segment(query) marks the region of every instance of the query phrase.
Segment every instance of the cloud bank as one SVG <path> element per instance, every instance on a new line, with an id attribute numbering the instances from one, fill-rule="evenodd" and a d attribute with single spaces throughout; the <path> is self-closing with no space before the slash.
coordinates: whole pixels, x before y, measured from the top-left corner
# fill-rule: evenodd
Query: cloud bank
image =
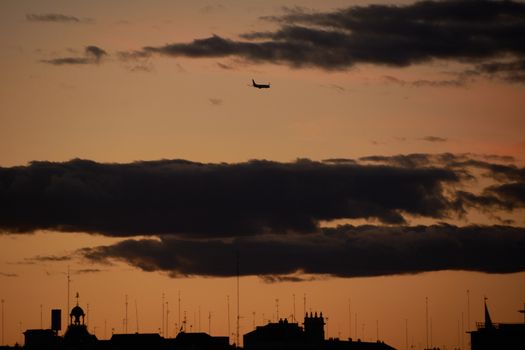
<path id="1" fill-rule="evenodd" d="M 236 274 L 235 257 L 238 252 L 242 260 L 241 275 L 259 275 L 267 283 L 303 281 L 330 276 L 347 277 L 404 274 L 444 270 L 465 270 L 492 273 L 511 273 L 525 270 L 525 228 L 499 225 L 485 226 L 472 225 L 461 227 L 441 223 L 445 218 L 461 216 L 473 207 L 491 214 L 495 209 L 505 213 L 525 208 L 525 169 L 515 165 L 512 158 L 500 156 L 444 153 L 385 156 L 376 155 L 355 159 L 333 158 L 321 162 L 302 159 L 288 163 L 257 160 L 240 163 L 198 163 L 185 160 L 144 161 L 125 164 L 103 163 L 77 159 L 66 162 L 33 162 L 28 165 L 0 169 L 0 232 L 22 234 L 42 230 L 95 233 L 113 237 L 146 236 L 138 240 L 128 238 L 112 245 L 81 249 L 75 254 L 95 263 L 121 261 L 146 271 L 164 272 L 174 277 L 195 275 L 224 277 Z M 322 227 L 326 221 L 354 218 L 373 219 L 381 224 L 359 226 L 341 225 L 334 228 Z M 406 220 L 414 216 L 440 223 L 428 226 L 409 226 Z M 36 256 L 32 261 L 62 262 L 74 256 Z M 483 177 L 485 185 L 475 193 L 467 191 L 464 185 Z"/>
<path id="2" fill-rule="evenodd" d="M 414 86 L 463 86 L 465 76 L 487 75 L 515 82 L 523 82 L 524 72 L 525 47 L 522 39 L 525 35 L 525 3 L 513 1 L 487 1 L 454 0 L 450 1 L 421 1 L 406 5 L 380 5 L 354 6 L 329 12 L 307 12 L 297 8 L 280 16 L 267 16 L 262 19 L 277 23 L 280 27 L 273 31 L 256 31 L 240 35 L 240 40 L 214 35 L 184 43 L 177 42 L 158 46 L 146 46 L 139 50 L 125 53 L 122 57 L 143 57 L 155 54 L 176 57 L 209 57 L 218 58 L 233 56 L 252 62 L 282 64 L 297 68 L 312 67 L 328 70 L 344 70 L 360 63 L 402 67 L 438 60 L 445 60 L 462 63 L 469 62 L 474 65 L 462 79 L 432 82 L 424 80 L 415 82 Z"/>
<path id="3" fill-rule="evenodd" d="M 493 273 L 511 273 L 525 270 L 525 229 L 506 226 L 474 226 L 460 227 L 442 224 L 429 226 L 382 227 L 378 226 L 341 226 L 310 235 L 263 236 L 239 238 L 232 241 L 212 240 L 186 240 L 164 236 L 159 239 L 126 240 L 113 245 L 82 249 L 79 253 L 90 261 L 105 263 L 112 260 L 119 260 L 146 271 L 159 271 L 168 273 L 174 277 L 198 275 L 203 276 L 230 277 L 236 275 L 236 255 L 240 256 L 240 275 L 260 275 L 266 282 L 303 281 L 302 274 L 354 277 L 406 274 L 444 270 L 463 270 Z"/>

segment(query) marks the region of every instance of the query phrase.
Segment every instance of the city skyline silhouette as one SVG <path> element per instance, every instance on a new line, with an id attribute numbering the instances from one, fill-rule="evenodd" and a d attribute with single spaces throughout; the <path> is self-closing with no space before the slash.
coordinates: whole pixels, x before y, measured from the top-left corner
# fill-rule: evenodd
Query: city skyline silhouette
<path id="1" fill-rule="evenodd" d="M 525 286 L 525 125 L 523 121 L 525 82 L 525 3 L 515 0 L 372 0 L 218 1 L 105 1 L 0 1 L 0 43 L 0 255 L 1 345 L 23 344 L 25 330 L 36 330 L 33 336 L 60 341 L 49 330 L 52 310 L 61 310 L 62 334 L 67 330 L 70 312 L 77 302 L 82 309 L 77 330 L 88 343 L 93 335 L 107 345 L 113 334 L 140 334 L 114 340 L 121 345 L 172 339 L 185 328 L 179 347 L 198 341 L 209 344 L 243 344 L 243 336 L 257 329 L 280 342 L 306 343 L 303 315 L 322 311 L 325 337 L 324 347 L 349 347 L 348 338 L 374 343 L 379 339 L 395 349 L 454 348 L 469 349 L 470 336 L 488 343 L 523 322 Z M 485 323 L 485 301 L 494 327 L 479 328 L 477 322 Z"/>

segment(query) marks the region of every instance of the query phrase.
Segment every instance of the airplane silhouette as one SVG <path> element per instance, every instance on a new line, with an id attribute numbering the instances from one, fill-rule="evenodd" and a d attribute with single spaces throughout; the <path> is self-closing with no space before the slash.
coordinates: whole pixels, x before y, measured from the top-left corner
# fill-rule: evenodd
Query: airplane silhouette
<path id="1" fill-rule="evenodd" d="M 260 89 L 270 88 L 270 84 L 257 84 L 254 80 L 253 78 L 252 80 L 252 87 Z"/>

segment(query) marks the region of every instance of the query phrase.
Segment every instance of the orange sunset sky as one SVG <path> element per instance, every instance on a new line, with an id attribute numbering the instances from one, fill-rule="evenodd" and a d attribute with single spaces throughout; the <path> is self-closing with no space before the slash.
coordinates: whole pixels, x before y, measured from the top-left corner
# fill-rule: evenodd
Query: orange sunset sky
<path id="1" fill-rule="evenodd" d="M 51 308 L 67 309 L 67 268 L 70 272 L 70 307 L 78 291 L 80 305 L 89 312 L 87 328 L 101 340 L 122 332 L 159 332 L 173 338 L 186 318 L 186 330 L 229 336 L 235 343 L 237 313 L 236 256 L 239 255 L 239 335 L 278 318 L 302 319 L 305 311 L 324 312 L 327 337 L 380 339 L 399 349 L 423 349 L 427 340 L 425 310 L 428 297 L 431 345 L 449 348 L 469 346 L 466 332 L 483 319 L 483 297 L 487 300 L 494 322 L 521 322 L 525 298 L 525 31 L 525 3 L 518 1 L 310 1 L 306 0 L 130 1 L 2 0 L 0 4 L 0 295 L 3 302 L 2 344 L 23 343 L 22 330 L 49 326 Z M 251 88 L 251 79 L 272 86 L 263 90 Z M 124 323 L 127 296 L 128 325 Z"/>

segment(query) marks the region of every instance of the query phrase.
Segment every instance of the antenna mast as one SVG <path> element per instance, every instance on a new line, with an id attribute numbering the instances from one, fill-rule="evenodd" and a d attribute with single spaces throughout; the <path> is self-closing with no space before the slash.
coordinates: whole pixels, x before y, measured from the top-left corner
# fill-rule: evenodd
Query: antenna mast
<path id="1" fill-rule="evenodd" d="M 129 333 L 128 332 L 128 296 L 126 293 L 125 298 L 125 334 Z"/>
<path id="2" fill-rule="evenodd" d="M 71 283 L 70 276 L 70 269 L 68 264 L 67 277 L 67 306 L 66 315 L 70 313 L 70 281 Z M 69 317 L 68 319 L 70 319 Z"/>
<path id="3" fill-rule="evenodd" d="M 236 261 L 237 273 L 237 313 L 236 334 L 236 347 L 238 348 L 240 347 L 239 340 L 240 317 L 240 293 L 239 295 L 240 287 L 240 277 L 239 256 L 239 252 L 237 252 L 237 257 Z"/>
<path id="4" fill-rule="evenodd" d="M 161 336 L 164 334 L 164 304 L 164 293 L 162 293 L 162 322 L 160 330 Z"/>
<path id="5" fill-rule="evenodd" d="M 296 320 L 295 313 L 296 315 L 295 299 L 295 294 L 293 294 L 293 314 L 292 319 L 293 323 L 297 322 L 294 320 Z"/>
<path id="6" fill-rule="evenodd" d="M 426 314 L 426 347 L 428 350 L 429 346 L 429 329 L 428 312 L 428 297 L 425 297 L 425 302 L 426 310 L 425 308 Z"/>
<path id="7" fill-rule="evenodd" d="M 231 336 L 231 332 L 230 325 L 231 325 L 230 318 L 230 310 L 229 295 L 227 295 L 227 312 L 228 330 L 228 336 L 229 340 Z"/>
<path id="8" fill-rule="evenodd" d="M 135 302 L 136 318 L 136 332 L 139 333 L 139 324 L 138 311 L 137 302 L 135 298 Z"/>

